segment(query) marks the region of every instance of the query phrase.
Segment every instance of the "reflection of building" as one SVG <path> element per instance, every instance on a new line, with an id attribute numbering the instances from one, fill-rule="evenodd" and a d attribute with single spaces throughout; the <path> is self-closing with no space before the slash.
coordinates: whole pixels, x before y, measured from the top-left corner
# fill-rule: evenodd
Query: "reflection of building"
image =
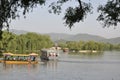
<path id="1" fill-rule="evenodd" d="M 49 69 L 56 70 L 57 68 L 57 61 L 48 61 L 47 64 L 47 69 Z"/>

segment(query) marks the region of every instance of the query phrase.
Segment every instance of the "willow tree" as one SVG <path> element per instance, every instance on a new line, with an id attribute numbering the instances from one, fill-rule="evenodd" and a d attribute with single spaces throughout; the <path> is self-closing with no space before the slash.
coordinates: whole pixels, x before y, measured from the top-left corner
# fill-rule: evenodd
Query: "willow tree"
<path id="1" fill-rule="evenodd" d="M 9 41 L 8 45 L 7 49 L 8 47 L 8 51 L 15 53 L 16 53 L 17 45 L 17 41 L 16 43 L 17 37 L 17 35 L 12 33 L 11 34 L 12 39 Z"/>
<path id="2" fill-rule="evenodd" d="M 3 47 L 2 49 L 5 51 L 9 51 L 8 50 L 9 45 L 8 45 L 11 41 L 11 39 L 12 41 L 14 37 L 13 34 L 8 32 L 9 31 L 4 31 L 2 35 L 2 41 L 1 39 Z"/>
<path id="3" fill-rule="evenodd" d="M 91 1 L 89 0 L 89 2 L 84 0 L 50 0 L 52 1 L 48 1 L 48 5 L 47 4 L 44 6 L 47 6 L 51 9 L 47 10 L 51 13 L 59 14 L 64 11 L 62 11 L 62 6 L 68 4 L 70 3 L 68 2 L 74 3 L 72 2 L 77 3 L 79 3 L 74 5 L 75 6 L 68 5 L 65 11 L 65 13 L 64 18 L 63 18 L 66 25 L 70 28 L 77 22 L 84 21 L 85 17 L 86 19 L 87 14 L 91 13 L 91 11 L 93 8 L 91 4 Z M 47 1 L 48 0 L 0 0 L 0 36 L 2 33 L 2 31 L 1 31 L 3 27 L 5 27 L 9 28 L 9 22 L 12 20 L 18 18 L 16 17 L 20 17 L 19 12 L 21 11 L 23 12 L 23 16 L 25 16 L 27 12 L 33 11 L 31 10 L 39 5 L 41 6 L 42 5 L 46 3 Z M 101 20 L 104 24 L 104 27 L 115 26 L 117 26 L 118 23 L 120 23 L 120 0 L 108 0 L 105 5 L 98 5 L 98 11 L 100 14 L 97 19 L 97 20 L 101 22 Z"/>
<path id="4" fill-rule="evenodd" d="M 18 53 L 23 53 L 21 54 L 26 53 L 26 39 L 25 35 L 22 34 L 17 37 L 17 42 L 16 40 L 17 44 L 17 47 Z"/>

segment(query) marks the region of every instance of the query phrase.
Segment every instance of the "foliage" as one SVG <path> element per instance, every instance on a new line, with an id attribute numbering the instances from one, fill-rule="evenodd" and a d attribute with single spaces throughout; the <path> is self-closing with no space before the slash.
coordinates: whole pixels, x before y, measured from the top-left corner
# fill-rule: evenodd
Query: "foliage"
<path id="1" fill-rule="evenodd" d="M 46 0 L 0 0 L 0 39 L 2 39 L 2 31 L 3 27 L 7 27 L 8 30 L 9 28 L 9 24 L 11 21 L 12 20 L 18 18 L 16 17 L 20 17 L 20 12 L 22 11 L 23 16 L 25 17 L 26 13 L 28 13 L 33 10 L 33 8 L 37 7 L 39 5 L 41 6 L 47 2 Z M 92 12 L 92 8 L 93 8 L 91 4 L 90 0 L 85 2 L 84 0 L 52 0 L 50 1 L 49 1 L 48 5 L 50 9 L 48 11 L 51 13 L 60 14 L 62 11 L 62 6 L 66 4 L 69 4 L 69 2 L 73 3 L 73 2 L 78 4 L 67 6 L 67 8 L 65 10 L 65 14 L 63 19 L 65 20 L 65 24 L 70 28 L 77 22 L 84 21 L 85 17 L 86 19 L 87 14 Z M 108 27 L 114 25 L 112 26 L 117 26 L 118 23 L 120 23 L 120 0 L 108 0 L 108 2 L 104 5 L 99 5 L 98 10 L 98 11 L 100 14 L 97 19 L 97 20 L 101 22 L 102 21 L 104 25 L 104 27 Z"/>
<path id="2" fill-rule="evenodd" d="M 50 9 L 48 11 L 51 13 L 60 14 L 62 11 L 62 6 L 71 3 L 69 2 L 73 3 L 74 1 L 75 5 L 73 5 L 67 6 L 66 10 L 65 11 L 65 15 L 63 19 L 65 20 L 65 24 L 71 28 L 76 22 L 78 22 L 83 21 L 87 14 L 90 13 L 91 13 L 92 8 L 93 8 L 91 4 L 90 0 L 85 2 L 84 0 L 74 0 L 76 1 L 72 0 L 50 0 L 52 1 L 48 1 L 48 4 L 48 5 Z M 11 19 L 17 19 L 15 18 L 20 16 L 19 14 L 21 10 L 24 16 L 25 16 L 26 13 L 32 11 L 33 9 L 34 8 L 38 6 L 39 5 L 41 6 L 42 5 L 46 3 L 47 3 L 47 1 L 48 0 L 0 0 L 0 32 L 2 29 L 4 27 L 9 27 L 9 21 L 13 20 Z M 100 14 L 97 20 L 99 21 L 103 21 L 104 22 L 104 26 L 108 26 L 112 25 L 116 26 L 120 21 L 120 0 L 108 0 L 108 2 L 104 5 L 98 5 L 99 7 L 98 6 L 98 11 Z M 1 31 L 0 33 L 0 34 L 2 33 Z"/>
<path id="3" fill-rule="evenodd" d="M 79 42 L 75 41 L 69 41 L 65 43 L 60 43 L 59 46 L 61 46 L 63 48 L 67 47 L 68 48 L 71 50 L 79 51 L 80 50 L 92 50 L 90 51 L 95 50 L 99 51 L 110 50 L 120 50 L 120 44 L 115 45 L 107 43 L 98 42 L 92 41 L 84 42 L 86 41 L 77 41 Z M 65 45 L 67 46 L 62 46 Z"/>
<path id="4" fill-rule="evenodd" d="M 103 21 L 104 23 L 104 27 L 108 26 L 106 27 L 108 27 L 112 25 L 115 26 L 117 26 L 118 23 L 120 23 L 120 0 L 108 0 L 107 4 L 103 5 L 100 5 L 98 8 L 98 12 L 101 12 L 101 14 L 99 15 L 97 20 L 99 21 Z"/>
<path id="5" fill-rule="evenodd" d="M 64 18 L 66 25 L 67 25 L 71 28 L 73 25 L 74 24 L 77 22 L 83 21 L 87 14 L 87 13 L 91 12 L 92 6 L 91 8 L 91 4 L 87 4 L 87 3 L 82 2 L 81 1 L 80 6 L 73 8 L 71 7 L 67 8 Z"/>
<path id="6" fill-rule="evenodd" d="M 45 3 L 45 0 L 0 0 L 0 30 L 4 27 L 9 27 L 9 21 L 11 21 L 11 19 L 17 19 L 15 18 L 20 16 L 19 15 L 20 9 L 23 9 L 23 15 L 24 15 L 35 7 L 37 7 L 37 4 L 40 4 L 41 5 Z"/>
<path id="7" fill-rule="evenodd" d="M 45 35 L 42 35 L 34 33 L 28 32 L 30 33 L 18 35 L 5 31 L 4 31 L 2 35 L 3 37 L 1 41 L 0 39 L 0 50 L 4 52 L 8 52 L 19 53 L 24 53 L 37 52 L 41 49 L 44 48 L 48 48 L 52 46 L 53 45 L 52 41 L 51 41 L 49 36 Z"/>

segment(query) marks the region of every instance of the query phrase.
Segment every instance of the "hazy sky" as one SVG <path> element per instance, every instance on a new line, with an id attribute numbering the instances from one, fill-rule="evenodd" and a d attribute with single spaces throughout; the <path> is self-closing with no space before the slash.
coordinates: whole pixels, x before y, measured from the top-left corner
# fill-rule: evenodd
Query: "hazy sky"
<path id="1" fill-rule="evenodd" d="M 96 13 L 96 5 L 103 3 L 102 4 L 107 0 L 90 0 L 92 1 L 94 6 L 93 7 L 95 8 L 93 14 L 88 15 L 86 19 L 82 22 L 75 24 L 75 25 L 71 30 L 66 26 L 62 23 L 64 23 L 63 19 L 64 11 L 63 12 L 61 15 L 57 15 L 51 14 L 48 12 L 48 9 L 43 7 L 44 8 L 39 7 L 34 9 L 33 12 L 30 13 L 26 15 L 26 19 L 25 19 L 22 17 L 19 18 L 21 19 L 17 19 L 13 21 L 12 22 L 10 26 L 11 29 L 23 30 L 35 32 L 44 33 L 53 33 L 51 32 L 57 33 L 61 33 L 76 34 L 81 33 L 97 35 L 108 38 L 120 37 L 120 23 L 116 28 L 115 30 L 114 27 L 107 28 L 103 28 L 101 24 L 97 21 L 96 20 L 96 19 L 98 15 L 98 13 Z M 74 1 L 72 4 L 75 3 Z M 70 3 L 69 5 L 71 5 Z"/>

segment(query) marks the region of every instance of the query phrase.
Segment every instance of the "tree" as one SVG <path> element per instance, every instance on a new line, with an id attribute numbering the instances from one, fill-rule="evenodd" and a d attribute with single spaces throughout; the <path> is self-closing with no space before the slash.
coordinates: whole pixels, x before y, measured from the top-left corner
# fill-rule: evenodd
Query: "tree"
<path id="1" fill-rule="evenodd" d="M 2 35 L 3 38 L 0 40 L 0 52 L 6 52 L 19 53 L 23 53 L 21 54 L 25 53 L 38 52 L 40 51 L 38 50 L 41 50 L 43 48 L 49 48 L 53 46 L 53 43 L 48 35 L 41 35 L 36 33 L 30 32 L 25 34 L 17 35 L 7 31 L 4 31 Z"/>
<path id="2" fill-rule="evenodd" d="M 0 0 L 0 36 L 2 33 L 1 31 L 3 27 L 5 27 L 9 28 L 9 21 L 13 20 L 11 19 L 17 19 L 15 18 L 21 16 L 19 15 L 19 11 L 24 10 L 22 11 L 24 16 L 25 16 L 26 13 L 32 11 L 33 8 L 38 6 L 38 4 L 42 5 L 46 3 L 46 0 Z M 98 5 L 98 11 L 100 14 L 97 19 L 99 21 L 103 21 L 104 25 L 104 27 L 108 27 L 114 25 L 112 26 L 117 26 L 118 23 L 120 23 L 120 0 L 108 0 L 106 4 L 104 5 Z M 83 1 L 85 0 L 75 0 L 74 2 L 78 3 L 78 5 L 72 6 L 73 7 L 69 6 L 68 7 L 65 11 L 65 14 L 63 19 L 65 20 L 65 24 L 70 28 L 77 22 L 84 21 L 84 20 L 89 12 L 90 14 L 92 9 L 93 8 L 90 1 L 88 2 Z M 50 8 L 50 10 L 47 10 L 51 13 L 60 14 L 62 11 L 62 6 L 66 4 L 65 3 L 71 2 L 74 0 L 51 0 L 48 5 Z"/>
<path id="3" fill-rule="evenodd" d="M 3 49 L 4 51 L 8 51 L 8 44 L 9 44 L 12 39 L 13 41 L 14 36 L 12 35 L 13 34 L 6 31 L 4 31 L 2 35 L 2 40 L 1 40 L 3 45 Z"/>
<path id="4" fill-rule="evenodd" d="M 23 13 L 24 17 L 27 11 L 28 12 L 34 8 L 35 6 L 36 8 L 38 4 L 43 5 L 45 2 L 45 0 L 0 0 L 0 39 L 2 38 L 1 34 L 2 36 L 2 31 L 3 27 L 7 27 L 5 28 L 9 29 L 9 22 L 13 19 L 17 19 L 15 18 L 21 16 L 19 15 L 20 9 L 23 9 Z"/>
<path id="5" fill-rule="evenodd" d="M 97 19 L 99 21 L 103 21 L 104 23 L 104 27 L 108 26 L 107 27 L 114 25 L 112 26 L 117 26 L 118 23 L 120 23 L 120 0 L 108 0 L 107 4 L 105 5 L 100 5 L 98 8 L 98 12 L 100 12 L 100 14 Z"/>
<path id="6" fill-rule="evenodd" d="M 26 44 L 27 40 L 26 42 L 26 36 L 22 34 L 20 35 L 19 35 L 16 42 L 17 42 L 17 47 L 18 53 L 23 53 L 21 54 L 26 53 Z"/>
<path id="7" fill-rule="evenodd" d="M 12 33 L 11 32 L 11 36 L 12 38 L 8 44 L 8 45 L 7 49 L 8 48 L 7 50 L 11 52 L 15 53 L 17 48 L 17 44 L 16 39 L 17 41 L 17 35 Z"/>

